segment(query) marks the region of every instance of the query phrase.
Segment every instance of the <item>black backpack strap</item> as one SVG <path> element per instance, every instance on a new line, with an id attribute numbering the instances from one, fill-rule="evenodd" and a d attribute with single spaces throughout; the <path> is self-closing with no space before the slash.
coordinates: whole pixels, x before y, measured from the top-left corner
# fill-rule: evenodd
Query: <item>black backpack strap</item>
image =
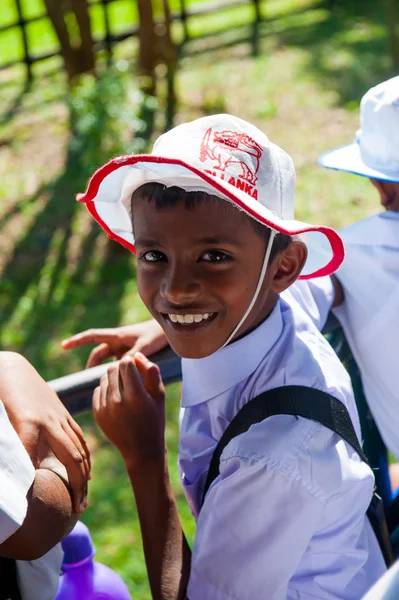
<path id="1" fill-rule="evenodd" d="M 252 425 L 260 422 L 271 416 L 284 414 L 303 417 L 318 422 L 337 434 L 353 448 L 367 465 L 368 461 L 357 438 L 349 413 L 344 404 L 329 394 L 316 389 L 303 386 L 284 386 L 267 391 L 248 402 L 235 416 L 220 439 L 212 457 L 204 489 L 201 506 L 203 504 L 207 492 L 212 483 L 220 474 L 220 459 L 223 451 L 231 440 L 241 434 L 246 432 Z M 374 492 L 367 514 L 388 567 L 393 561 L 392 546 L 387 527 L 381 498 Z"/>
<path id="2" fill-rule="evenodd" d="M 16 560 L 0 557 L 0 600 L 21 600 L 18 584 Z"/>
<path id="3" fill-rule="evenodd" d="M 348 412 L 344 404 L 332 396 L 319 390 L 302 386 L 283 386 L 263 393 L 248 402 L 235 416 L 223 434 L 214 452 L 210 465 L 203 495 L 202 503 L 211 484 L 219 475 L 220 458 L 224 449 L 232 439 L 245 432 L 254 424 L 258 423 L 271 416 L 284 414 L 304 417 L 318 422 L 336 433 L 350 445 L 357 452 L 364 462 L 368 463 L 358 440 Z"/>

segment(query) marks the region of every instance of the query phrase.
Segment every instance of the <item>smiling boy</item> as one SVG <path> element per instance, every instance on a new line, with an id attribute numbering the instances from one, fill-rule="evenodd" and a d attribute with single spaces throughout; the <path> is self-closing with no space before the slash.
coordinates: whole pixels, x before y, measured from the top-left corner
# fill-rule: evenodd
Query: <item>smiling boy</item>
<path id="1" fill-rule="evenodd" d="M 307 314 L 313 297 L 304 290 L 294 294 L 288 289 L 296 279 L 331 274 L 344 259 L 340 237 L 330 228 L 312 226 L 293 220 L 294 172 L 291 158 L 251 124 L 228 115 L 216 115 L 176 127 L 158 140 L 151 155 L 124 157 L 112 161 L 93 176 L 85 195 L 80 198 L 107 233 L 137 254 L 137 279 L 140 296 L 165 333 L 172 348 L 182 357 L 183 380 L 179 464 L 184 491 L 198 525 L 192 555 L 184 537 L 171 487 L 165 454 L 165 419 L 164 392 L 158 369 L 140 353 L 111 367 L 92 397 L 96 421 L 123 456 L 135 496 L 152 594 L 155 599 L 226 600 L 359 599 L 385 570 L 382 556 L 366 514 L 375 482 L 371 471 L 350 444 L 315 420 L 279 414 L 261 421 L 230 441 L 221 455 L 220 472 L 203 498 L 211 458 L 221 437 L 240 409 L 263 392 L 284 386 L 301 386 L 330 394 L 347 408 L 358 438 L 361 433 L 348 375 Z"/>

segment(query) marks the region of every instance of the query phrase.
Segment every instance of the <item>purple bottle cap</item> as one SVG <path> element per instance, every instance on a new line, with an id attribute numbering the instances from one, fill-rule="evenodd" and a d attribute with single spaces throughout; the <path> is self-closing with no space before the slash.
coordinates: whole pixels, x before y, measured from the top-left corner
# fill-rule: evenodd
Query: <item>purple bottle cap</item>
<path id="1" fill-rule="evenodd" d="M 63 565 L 71 565 L 86 562 L 94 557 L 95 551 L 88 528 L 80 521 L 78 521 L 73 529 L 70 533 L 62 542 L 62 547 L 64 552 Z"/>

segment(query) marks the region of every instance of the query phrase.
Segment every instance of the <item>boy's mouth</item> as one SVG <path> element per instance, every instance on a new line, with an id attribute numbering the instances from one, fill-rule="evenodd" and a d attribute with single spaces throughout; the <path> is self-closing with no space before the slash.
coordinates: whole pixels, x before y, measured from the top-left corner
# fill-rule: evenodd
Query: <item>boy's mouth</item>
<path id="1" fill-rule="evenodd" d="M 185 313 L 187 314 L 162 313 L 162 317 L 168 325 L 176 331 L 182 334 L 188 334 L 193 333 L 208 326 L 216 317 L 218 313 Z"/>

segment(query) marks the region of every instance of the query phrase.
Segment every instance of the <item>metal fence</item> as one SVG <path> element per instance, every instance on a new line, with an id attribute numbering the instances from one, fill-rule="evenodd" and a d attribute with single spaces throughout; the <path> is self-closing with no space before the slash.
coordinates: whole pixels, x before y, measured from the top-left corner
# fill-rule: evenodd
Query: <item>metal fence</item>
<path id="1" fill-rule="evenodd" d="M 12 30 L 18 30 L 22 38 L 23 57 L 3 63 L 0 56 L 0 69 L 5 69 L 18 64 L 25 64 L 28 80 L 33 78 L 32 65 L 61 54 L 60 49 L 40 54 L 35 54 L 30 50 L 27 30 L 30 24 L 49 19 L 46 12 L 30 17 L 25 16 L 21 0 L 14 0 L 18 19 L 14 22 L 0 27 L 0 40 L 3 33 Z M 190 40 L 189 23 L 190 19 L 207 14 L 213 14 L 240 6 L 250 5 L 254 6 L 254 21 L 261 21 L 261 6 L 262 0 L 223 0 L 216 2 L 193 5 L 187 4 L 187 0 L 180 0 L 180 9 L 171 13 L 171 21 L 180 21 L 182 25 L 184 34 L 184 41 Z M 89 7 L 100 6 L 103 13 L 105 34 L 95 40 L 95 51 L 106 50 L 109 59 L 112 55 L 114 45 L 138 34 L 138 24 L 128 23 L 125 29 L 117 33 L 113 31 L 110 22 L 109 9 L 111 5 L 119 0 L 88 0 Z"/>

